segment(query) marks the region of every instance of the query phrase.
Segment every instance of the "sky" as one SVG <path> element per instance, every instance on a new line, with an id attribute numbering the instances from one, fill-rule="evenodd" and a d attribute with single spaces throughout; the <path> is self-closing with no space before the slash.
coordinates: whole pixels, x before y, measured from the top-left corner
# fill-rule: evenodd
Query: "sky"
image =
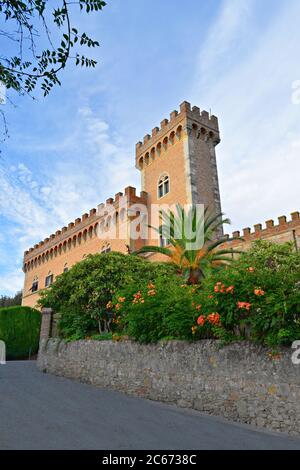
<path id="1" fill-rule="evenodd" d="M 0 294 L 12 295 L 23 286 L 22 258 L 23 251 L 129 185 L 140 187 L 139 173 L 134 167 L 135 143 L 166 117 L 185 100 L 218 116 L 222 141 L 217 148 L 217 152 L 222 208 L 231 221 L 230 232 L 273 218 L 299 210 L 300 140 L 300 65 L 299 56 L 300 30 L 299 26 L 300 0 L 186 0 L 107 0 L 107 5 L 100 14 L 84 15 L 74 12 L 73 20 L 77 27 L 99 41 L 101 46 L 92 54 L 98 61 L 97 68 L 90 70 L 76 68 L 72 65 L 61 74 L 62 85 L 51 92 L 50 96 L 33 101 L 29 97 L 7 96 L 14 102 L 0 105 L 6 116 L 10 136 L 0 147 Z"/>

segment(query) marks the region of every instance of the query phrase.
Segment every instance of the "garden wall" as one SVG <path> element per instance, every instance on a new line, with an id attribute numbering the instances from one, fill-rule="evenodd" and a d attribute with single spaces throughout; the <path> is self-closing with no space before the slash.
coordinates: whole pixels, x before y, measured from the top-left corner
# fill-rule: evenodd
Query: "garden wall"
<path id="1" fill-rule="evenodd" d="M 42 335 L 38 360 L 38 369 L 51 373 L 138 396 L 191 408 L 215 415 L 220 415 L 230 419 L 300 436 L 300 366 L 293 365 L 291 359 L 292 349 L 282 350 L 279 358 L 275 360 L 269 357 L 267 349 L 250 343 L 236 343 L 220 348 L 220 342 L 208 340 L 191 343 L 176 341 L 162 342 L 156 345 L 142 345 L 129 341 L 118 342 L 85 340 L 67 343 L 56 338 L 47 339 L 44 328 Z"/>

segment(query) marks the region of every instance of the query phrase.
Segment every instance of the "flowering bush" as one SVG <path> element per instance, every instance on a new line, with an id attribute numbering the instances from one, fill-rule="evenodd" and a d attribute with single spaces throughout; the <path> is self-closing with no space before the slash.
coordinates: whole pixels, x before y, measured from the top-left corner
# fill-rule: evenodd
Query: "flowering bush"
<path id="1" fill-rule="evenodd" d="M 193 300 L 193 288 L 182 283 L 182 278 L 174 275 L 167 278 L 158 277 L 155 282 L 143 282 L 130 284 L 117 292 L 113 300 L 112 310 L 114 314 L 113 322 L 115 329 L 123 334 L 127 335 L 140 342 L 155 342 L 161 339 L 193 339 L 192 327 L 196 320 L 198 315 L 198 310 L 192 306 Z M 124 299 L 120 308 L 120 297 Z"/>
<path id="2" fill-rule="evenodd" d="M 241 255 L 237 261 L 231 266 L 212 273 L 198 286 L 186 286 L 179 277 L 173 275 L 163 279 L 159 278 L 155 283 L 142 282 L 130 284 L 124 289 L 118 290 L 111 304 L 116 329 L 141 342 L 150 342 L 165 338 L 189 339 L 218 338 L 227 341 L 238 339 L 248 339 L 272 346 L 291 343 L 294 339 L 300 339 L 300 256 L 294 252 L 291 245 L 276 245 L 260 240 L 247 252 Z"/>
<path id="3" fill-rule="evenodd" d="M 198 291 L 199 301 L 202 305 L 201 314 L 193 330 L 195 336 L 203 337 L 209 331 L 216 337 L 228 340 L 246 338 L 271 346 L 287 344 L 300 337 L 300 257 L 289 244 L 277 245 L 264 241 L 257 241 L 249 251 L 241 255 L 234 265 L 211 275 L 203 282 L 201 290 Z M 213 317 L 212 311 L 217 311 L 218 315 Z"/>
<path id="4" fill-rule="evenodd" d="M 57 277 L 54 283 L 42 293 L 39 303 L 41 307 L 51 307 L 61 315 L 59 326 L 61 336 L 67 339 L 79 339 L 96 334 L 105 334 L 111 331 L 112 317 L 111 302 L 116 290 L 127 284 L 136 283 L 141 279 L 149 282 L 159 276 L 163 279 L 174 273 L 174 268 L 166 263 L 152 263 L 138 257 L 125 255 L 120 253 L 113 252 L 108 254 L 99 254 L 91 255 L 79 263 L 75 264 L 69 271 Z M 116 311 L 120 310 L 124 300 L 121 295 L 119 301 L 114 306 Z"/>

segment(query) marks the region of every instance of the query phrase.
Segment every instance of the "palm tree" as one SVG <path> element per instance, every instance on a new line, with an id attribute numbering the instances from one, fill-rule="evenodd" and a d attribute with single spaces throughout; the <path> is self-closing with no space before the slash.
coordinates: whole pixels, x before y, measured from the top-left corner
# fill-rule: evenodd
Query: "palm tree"
<path id="1" fill-rule="evenodd" d="M 163 254 L 170 258 L 171 262 L 177 266 L 181 272 L 187 276 L 189 284 L 198 284 L 205 275 L 207 270 L 215 267 L 230 264 L 233 260 L 233 254 L 241 252 L 231 249 L 221 249 L 220 246 L 229 239 L 224 236 L 218 236 L 221 230 L 222 224 L 230 224 L 230 220 L 223 217 L 223 213 L 212 215 L 206 208 L 200 217 L 194 206 L 186 213 L 183 207 L 178 204 L 176 207 L 177 211 L 176 216 L 170 209 L 168 212 L 160 211 L 160 215 L 162 223 L 159 228 L 152 227 L 155 231 L 159 233 L 161 239 L 167 240 L 170 247 L 158 246 L 144 246 L 133 254 L 138 254 L 150 252 Z M 188 237 L 187 232 L 193 234 L 193 237 Z M 199 246 L 194 247 L 197 240 Z M 187 227 L 193 230 L 187 230 Z"/>

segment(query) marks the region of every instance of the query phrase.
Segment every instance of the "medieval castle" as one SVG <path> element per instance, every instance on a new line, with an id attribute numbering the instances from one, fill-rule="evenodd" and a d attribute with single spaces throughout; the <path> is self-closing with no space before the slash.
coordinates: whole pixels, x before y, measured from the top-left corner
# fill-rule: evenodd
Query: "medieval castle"
<path id="1" fill-rule="evenodd" d="M 141 191 L 138 196 L 135 188 L 129 186 L 125 188 L 124 193 L 117 193 L 114 198 L 107 199 L 105 204 L 100 204 L 101 212 L 94 208 L 37 244 L 25 252 L 23 267 L 25 278 L 22 305 L 35 306 L 41 289 L 49 287 L 57 275 L 65 271 L 89 254 L 106 253 L 112 250 L 126 253 L 147 244 L 163 243 L 165 240 L 135 239 L 131 237 L 130 232 L 112 239 L 99 236 L 99 231 L 104 234 L 112 222 L 119 233 L 123 224 L 131 218 L 130 207 L 140 204 L 150 209 L 153 204 L 203 204 L 216 212 L 221 212 L 221 206 L 215 148 L 220 141 L 218 119 L 195 106 L 191 108 L 189 102 L 182 102 L 179 112 L 173 111 L 170 115 L 170 119 L 164 119 L 159 127 L 152 129 L 151 135 L 146 134 L 143 141 L 136 144 L 136 168 L 141 172 Z M 240 232 L 233 232 L 233 240 L 228 242 L 229 246 L 248 248 L 255 239 L 262 238 L 278 242 L 293 241 L 297 250 L 300 242 L 300 223 L 299 212 L 294 212 L 288 222 L 285 216 L 278 217 L 279 222 L 276 226 L 272 220 L 268 220 L 264 229 L 261 224 L 256 224 L 252 233 L 249 227 L 243 230 L 243 241 L 239 238 Z M 110 216 L 110 207 L 114 207 L 114 216 Z M 150 259 L 158 260 L 158 255 L 151 255 Z"/>

